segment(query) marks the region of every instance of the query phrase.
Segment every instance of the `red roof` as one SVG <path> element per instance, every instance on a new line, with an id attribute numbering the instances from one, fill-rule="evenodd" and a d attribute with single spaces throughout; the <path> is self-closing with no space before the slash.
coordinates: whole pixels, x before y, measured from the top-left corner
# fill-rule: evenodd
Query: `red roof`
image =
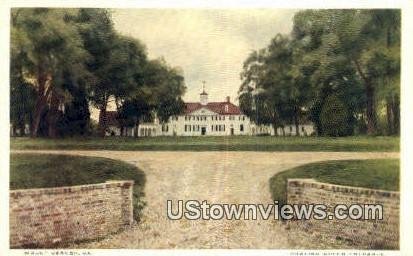
<path id="1" fill-rule="evenodd" d="M 229 102 L 210 102 L 206 105 L 202 105 L 198 102 L 194 103 L 185 103 L 185 114 L 189 114 L 204 107 L 209 110 L 218 114 L 223 115 L 241 115 L 242 113 L 239 108 L 239 107 Z M 227 108 L 225 107 L 228 106 Z"/>

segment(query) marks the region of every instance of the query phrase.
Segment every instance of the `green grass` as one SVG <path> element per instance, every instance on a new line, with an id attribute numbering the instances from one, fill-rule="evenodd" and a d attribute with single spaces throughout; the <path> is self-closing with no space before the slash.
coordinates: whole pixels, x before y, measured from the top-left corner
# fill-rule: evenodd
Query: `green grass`
<path id="1" fill-rule="evenodd" d="M 134 180 L 133 195 L 134 218 L 139 221 L 140 213 L 144 205 L 142 198 L 145 195 L 143 191 L 146 179 L 143 171 L 130 164 L 120 161 L 97 157 L 70 156 L 66 155 L 27 154 L 16 154 L 12 153 L 10 157 L 10 189 L 20 189 L 41 188 L 80 185 L 98 183 L 103 183 L 108 180 Z"/>
<path id="2" fill-rule="evenodd" d="M 286 203 L 287 192 L 286 194 L 287 179 L 298 178 L 312 178 L 318 181 L 327 183 L 384 190 L 399 191 L 399 175 L 400 171 L 398 159 L 376 159 L 374 160 L 351 160 L 329 161 L 308 164 L 284 171 L 273 176 L 270 180 L 270 189 L 272 194 L 273 200 L 278 200 L 280 205 Z"/>
<path id="3" fill-rule="evenodd" d="M 115 137 L 97 138 L 68 138 L 64 139 L 26 138 L 11 138 L 11 149 L 16 150 L 29 149 L 33 150 L 40 149 L 63 149 L 96 150 L 131 150 L 135 151 L 144 150 L 148 151 L 152 150 L 163 151 L 177 151 L 181 150 L 186 151 L 399 151 L 399 137 L 343 137 L 339 138 L 323 137 L 286 137 L 256 136 L 227 136 L 223 137 L 162 137 L 140 138 Z"/>

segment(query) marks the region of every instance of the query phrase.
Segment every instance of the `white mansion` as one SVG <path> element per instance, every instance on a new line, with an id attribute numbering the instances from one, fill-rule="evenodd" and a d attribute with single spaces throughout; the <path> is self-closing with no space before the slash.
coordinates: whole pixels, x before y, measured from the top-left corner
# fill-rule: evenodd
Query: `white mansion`
<path id="1" fill-rule="evenodd" d="M 204 90 L 200 95 L 200 102 L 195 102 L 185 103 L 185 108 L 183 114 L 176 116 L 170 116 L 168 123 L 160 123 L 156 117 L 152 123 L 141 123 L 138 128 L 137 137 L 156 136 L 217 136 L 240 135 L 250 135 L 269 134 L 274 135 L 274 130 L 271 126 L 263 125 L 258 126 L 251 122 L 249 118 L 241 112 L 239 107 L 230 102 L 230 98 L 226 96 L 226 100 L 222 102 L 208 102 L 208 95 Z M 108 112 L 108 126 L 107 135 L 118 136 L 122 133 L 116 120 L 116 112 Z M 313 124 L 307 124 L 303 125 L 299 125 L 299 132 L 300 136 L 304 136 L 311 135 L 314 131 Z M 284 129 L 278 128 L 277 135 L 295 135 L 295 125 L 287 125 Z M 131 127 L 124 130 L 123 134 L 130 136 L 136 136 L 136 127 Z"/>

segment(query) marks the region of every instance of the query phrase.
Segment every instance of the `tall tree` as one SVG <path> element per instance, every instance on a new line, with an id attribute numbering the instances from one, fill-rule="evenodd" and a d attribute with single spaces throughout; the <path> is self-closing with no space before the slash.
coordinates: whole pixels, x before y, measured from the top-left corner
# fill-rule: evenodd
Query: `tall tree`
<path id="1" fill-rule="evenodd" d="M 143 82 L 143 71 L 146 64 L 146 51 L 144 46 L 137 40 L 132 38 L 119 35 L 114 30 L 109 10 L 101 9 L 81 9 L 78 20 L 80 24 L 84 24 L 81 30 L 86 49 L 93 57 L 87 64 L 90 72 L 93 73 L 96 79 L 94 86 L 89 86 L 89 95 L 92 104 L 99 109 L 99 135 L 104 136 L 107 126 L 107 120 L 106 113 L 109 102 L 113 100 L 117 107 L 118 111 L 125 100 L 136 93 Z"/>
<path id="2" fill-rule="evenodd" d="M 88 57 L 88 53 L 84 51 L 82 41 L 77 29 L 69 17 L 76 14 L 77 10 L 34 8 L 36 9 L 12 9 L 11 43 L 12 67 L 16 67 L 15 61 L 20 62 L 17 66 L 20 66 L 24 79 L 30 81 L 33 85 L 36 92 L 36 98 L 33 113 L 32 132 L 32 136 L 38 136 L 41 117 L 49 108 L 48 121 L 48 132 L 51 137 L 56 136 L 56 112 L 61 104 L 69 98 L 67 93 L 62 84 L 62 77 L 64 72 L 68 71 L 77 79 L 86 75 L 83 64 Z M 19 59 L 12 56 L 19 56 L 23 58 Z"/>
<path id="3" fill-rule="evenodd" d="M 399 108 L 400 90 L 400 31 L 401 23 L 400 10 L 384 9 L 382 10 L 365 10 L 371 18 L 365 27 L 364 31 L 368 36 L 372 38 L 371 43 L 375 50 L 369 64 L 369 70 L 377 85 L 377 93 L 378 99 L 385 102 L 387 125 L 387 134 L 399 134 L 399 118 L 400 112 Z"/>
<path id="4" fill-rule="evenodd" d="M 12 74 L 10 90 L 10 117 L 13 133 L 16 136 L 16 129 L 19 129 L 20 135 L 24 135 L 26 124 L 30 124 L 33 120 L 33 115 L 32 113 L 35 101 L 36 93 L 33 85 L 28 83 L 21 75 L 16 74 Z"/>
<path id="5" fill-rule="evenodd" d="M 64 136 L 72 136 L 81 135 L 81 136 L 90 134 L 90 119 L 89 104 L 86 89 L 86 84 L 82 83 L 79 85 L 77 81 L 73 81 L 69 73 L 64 76 L 65 81 L 64 85 L 70 94 L 72 99 L 70 102 L 66 102 L 62 107 L 62 111 L 58 118 L 58 131 L 59 135 Z"/>
<path id="6" fill-rule="evenodd" d="M 241 77 L 243 80 L 240 90 L 240 102 L 241 108 L 257 124 L 271 124 L 276 132 L 278 127 L 282 127 L 287 123 L 294 122 L 296 126 L 296 135 L 299 131 L 298 127 L 299 122 L 307 96 L 303 77 L 300 75 L 298 66 L 294 64 L 299 55 L 294 49 L 294 44 L 289 37 L 278 34 L 272 40 L 268 47 L 258 52 L 253 52 L 244 63 L 244 69 Z"/>
<path id="7" fill-rule="evenodd" d="M 311 10 L 298 13 L 295 18 L 293 33 L 300 39 L 309 41 L 308 45 L 309 53 L 320 60 L 318 62 L 318 67 L 315 75 L 319 77 L 326 77 L 326 72 L 340 73 L 339 69 L 346 65 L 351 66 L 364 88 L 365 108 L 365 115 L 368 135 L 377 133 L 377 111 L 376 107 L 377 93 L 379 86 L 376 69 L 379 59 L 384 59 L 379 55 L 383 55 L 383 47 L 385 47 L 388 36 L 388 31 L 396 32 L 399 27 L 398 16 L 397 11 L 391 10 L 385 10 L 383 15 L 380 10 L 322 10 L 315 11 Z M 397 55 L 400 46 L 394 43 L 393 54 Z M 383 16 L 391 16 L 388 22 L 384 22 Z M 392 70 L 388 67 L 386 67 L 387 72 Z M 341 65 L 333 65 L 338 62 Z M 384 24 L 393 24 L 387 26 Z"/>
<path id="8" fill-rule="evenodd" d="M 182 112 L 184 105 L 182 97 L 186 89 L 182 72 L 177 68 L 172 68 L 162 59 L 147 61 L 142 78 L 143 84 L 130 93 L 121 107 L 121 118 L 128 120 L 127 123 L 134 125 L 138 128 L 140 120 L 145 117 L 152 119 L 156 116 L 160 122 L 167 122 L 171 116 L 179 114 Z"/>

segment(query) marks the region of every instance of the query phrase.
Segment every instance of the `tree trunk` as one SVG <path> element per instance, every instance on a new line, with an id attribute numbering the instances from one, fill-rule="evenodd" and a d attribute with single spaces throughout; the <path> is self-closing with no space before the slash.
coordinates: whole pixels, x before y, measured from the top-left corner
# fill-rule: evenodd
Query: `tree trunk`
<path id="1" fill-rule="evenodd" d="M 371 135 L 375 134 L 376 130 L 376 114 L 374 98 L 374 89 L 369 82 L 365 85 L 366 95 L 366 107 L 367 127 L 367 135 Z"/>
<path id="2" fill-rule="evenodd" d="M 274 130 L 274 136 L 278 136 L 277 129 L 277 125 L 276 120 L 273 120 L 272 125 L 272 126 Z"/>
<path id="3" fill-rule="evenodd" d="M 299 129 L 299 124 L 298 115 L 298 111 L 299 110 L 295 109 L 294 114 L 294 121 L 296 133 L 296 136 L 300 136 Z"/>
<path id="4" fill-rule="evenodd" d="M 11 135 L 12 137 L 16 136 L 16 125 L 14 124 L 12 124 L 11 131 Z"/>
<path id="5" fill-rule="evenodd" d="M 138 137 L 139 127 L 139 121 L 136 121 L 135 126 L 135 128 L 134 137 Z"/>
<path id="6" fill-rule="evenodd" d="M 19 125 L 20 132 L 19 136 L 23 136 L 27 135 L 25 133 L 25 124 L 23 119 L 22 123 L 21 121 Z"/>
<path id="7" fill-rule="evenodd" d="M 100 108 L 98 129 L 99 135 L 99 136 L 104 137 L 106 132 L 107 126 L 107 114 L 106 116 L 107 110 L 106 111 L 107 106 L 107 103 L 104 103 Z"/>
<path id="8" fill-rule="evenodd" d="M 400 100 L 398 95 L 394 95 L 393 97 L 392 104 L 391 109 L 392 107 L 393 121 L 393 134 L 400 134 Z"/>
<path id="9" fill-rule="evenodd" d="M 364 82 L 365 91 L 366 97 L 366 108 L 367 130 L 367 135 L 371 135 L 375 134 L 376 130 L 376 119 L 375 98 L 375 92 L 374 87 L 371 83 L 371 80 L 366 76 L 362 70 L 360 65 L 357 60 L 353 60 L 354 63 L 356 67 L 358 73 Z"/>
<path id="10" fill-rule="evenodd" d="M 37 78 L 38 88 L 38 93 L 33 114 L 32 133 L 32 137 L 37 137 L 38 135 L 41 117 L 42 114 L 46 107 L 47 103 L 47 99 L 49 94 L 51 90 L 51 88 L 46 88 L 46 84 L 48 80 L 47 74 L 45 73 L 41 67 L 39 67 L 38 72 Z"/>
<path id="11" fill-rule="evenodd" d="M 394 132 L 394 118 L 392 106 L 392 97 L 387 97 L 386 102 L 386 110 L 387 128 L 387 133 L 388 135 L 392 135 Z"/>
<path id="12" fill-rule="evenodd" d="M 48 123 L 48 136 L 51 138 L 55 138 L 58 136 L 57 131 L 57 123 L 59 111 L 58 109 L 59 105 L 59 99 L 57 93 L 54 91 L 51 92 L 50 107 L 47 115 Z"/>

